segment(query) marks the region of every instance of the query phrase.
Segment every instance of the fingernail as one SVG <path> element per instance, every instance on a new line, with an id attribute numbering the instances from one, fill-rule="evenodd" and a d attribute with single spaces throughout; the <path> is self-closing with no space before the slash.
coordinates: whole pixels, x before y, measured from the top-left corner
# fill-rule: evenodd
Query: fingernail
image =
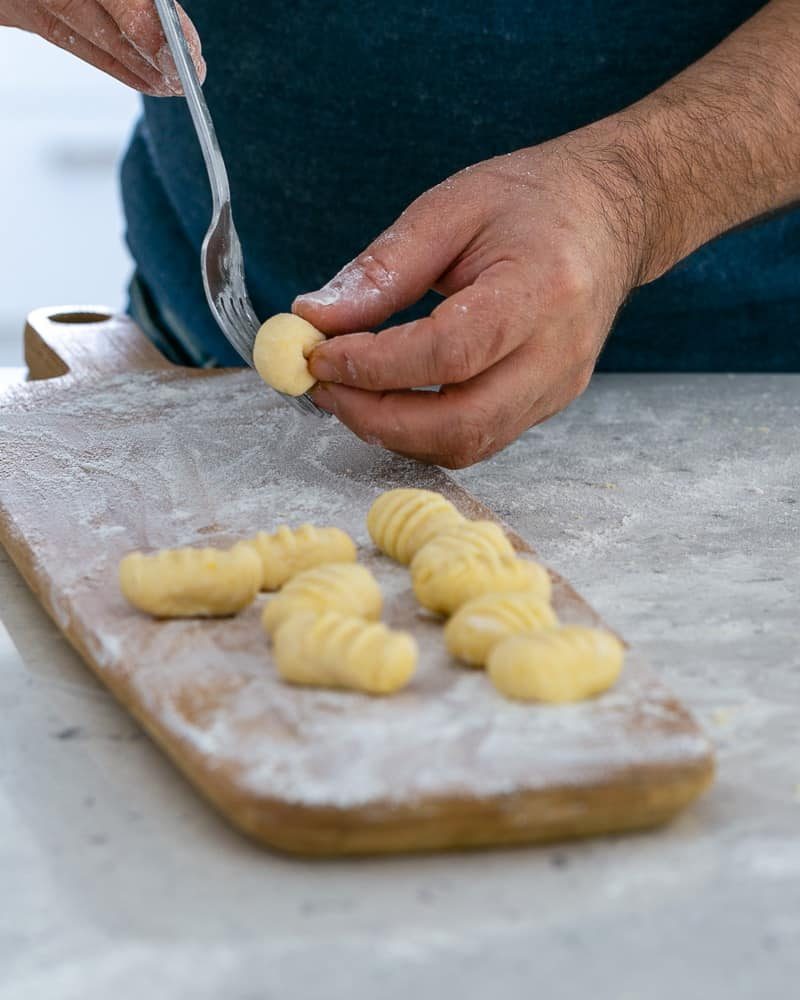
<path id="1" fill-rule="evenodd" d="M 322 409 L 330 413 L 335 413 L 335 401 L 332 394 L 327 386 L 320 384 L 315 387 L 311 392 L 312 400 Z"/>
<path id="2" fill-rule="evenodd" d="M 175 95 L 183 95 L 183 89 L 175 62 L 169 46 L 165 44 L 158 52 L 155 62 L 164 79 L 165 83 Z M 201 83 L 205 81 L 207 74 L 207 66 L 203 56 L 192 56 L 195 68 Z"/>
<path id="3" fill-rule="evenodd" d="M 308 304 L 326 307 L 337 303 L 344 297 L 342 289 L 338 282 L 338 275 L 321 288 L 317 290 L 297 296 L 293 305 L 301 305 Z"/>
<path id="4" fill-rule="evenodd" d="M 160 71 L 167 80 L 177 77 L 177 68 L 169 46 L 165 43 L 159 50 L 156 57 L 156 65 Z"/>
<path id="5" fill-rule="evenodd" d="M 156 60 L 164 81 L 165 86 L 173 96 L 183 96 L 183 87 L 171 52 L 166 44 L 159 51 Z"/>

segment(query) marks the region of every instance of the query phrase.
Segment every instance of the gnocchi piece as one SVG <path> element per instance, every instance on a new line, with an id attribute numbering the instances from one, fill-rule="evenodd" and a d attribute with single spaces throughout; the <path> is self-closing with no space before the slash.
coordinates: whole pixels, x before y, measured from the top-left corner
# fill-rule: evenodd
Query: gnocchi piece
<path id="1" fill-rule="evenodd" d="M 489 656 L 487 666 L 489 676 L 496 689 L 509 698 L 526 701 L 534 700 L 555 703 L 583 700 L 600 693 L 613 685 L 619 676 L 623 665 L 624 651 L 622 643 L 611 633 L 591 627 L 568 625 L 544 630 L 528 635 L 507 638 L 494 647 Z"/>
<path id="2" fill-rule="evenodd" d="M 483 594 L 522 591 L 532 591 L 548 601 L 551 593 L 551 581 L 546 569 L 537 563 L 494 551 L 458 553 L 456 548 L 448 559 L 441 559 L 441 548 L 428 545 L 415 557 L 412 567 L 412 587 L 418 601 L 426 608 L 439 614 L 450 615 L 468 601 Z"/>
<path id="3" fill-rule="evenodd" d="M 306 612 L 293 615 L 279 626 L 274 636 L 273 654 L 279 672 L 284 679 L 294 684 L 353 689 L 376 695 L 392 694 L 406 685 L 415 671 L 418 655 L 416 642 L 408 633 L 391 630 L 381 623 L 367 622 L 361 618 L 328 611 L 318 615 Z"/>
<path id="4" fill-rule="evenodd" d="M 484 594 L 469 601 L 460 607 L 448 622 L 444 630 L 445 643 L 450 654 L 470 665 L 483 668 L 492 649 L 497 643 L 510 636 L 555 626 L 557 622 L 557 617 L 550 603 L 535 591 L 527 592 L 517 592 Z"/>
<path id="5" fill-rule="evenodd" d="M 411 570 L 413 574 L 415 564 L 424 561 L 434 564 L 441 564 L 453 558 L 467 555 L 490 554 L 494 552 L 503 555 L 514 556 L 514 549 L 502 528 L 497 523 L 489 521 L 464 521 L 445 530 L 425 544 L 416 554 L 411 562 Z"/>
<path id="6" fill-rule="evenodd" d="M 274 389 L 292 396 L 299 396 L 311 389 L 316 381 L 309 371 L 307 359 L 314 347 L 326 339 L 324 335 L 308 322 L 292 314 L 279 314 L 272 317 L 263 324 L 257 334 L 253 349 L 253 364 L 264 381 Z"/>
<path id="7" fill-rule="evenodd" d="M 119 582 L 123 594 L 133 606 L 158 618 L 207 617 L 221 617 L 233 615 L 251 603 L 260 589 L 262 570 L 258 556 L 247 543 L 238 543 L 228 550 L 186 548 L 160 551 L 151 555 L 135 552 L 123 558 L 119 567 Z"/>
<path id="8" fill-rule="evenodd" d="M 378 620 L 382 609 L 382 596 L 377 582 L 368 569 L 356 563 L 331 563 L 300 572 L 286 583 L 280 592 L 266 605 L 262 615 L 262 624 L 268 635 L 274 635 L 277 628 L 286 620 L 299 612 L 312 611 L 318 614 L 328 611 L 333 611 L 367 620 Z"/>
<path id="9" fill-rule="evenodd" d="M 367 525 L 370 536 L 377 547 L 387 555 L 403 564 L 408 564 L 419 549 L 442 531 L 462 523 L 466 520 L 447 499 L 435 492 L 422 489 L 394 489 L 383 494 L 372 504 L 367 517 Z"/>
<path id="10" fill-rule="evenodd" d="M 356 561 L 357 551 L 353 540 L 343 531 L 334 527 L 318 528 L 308 523 L 294 529 L 282 525 L 273 533 L 259 532 L 249 543 L 261 558 L 262 570 L 261 589 L 267 591 L 277 590 L 297 573 L 316 566 L 329 563 L 351 563 Z"/>

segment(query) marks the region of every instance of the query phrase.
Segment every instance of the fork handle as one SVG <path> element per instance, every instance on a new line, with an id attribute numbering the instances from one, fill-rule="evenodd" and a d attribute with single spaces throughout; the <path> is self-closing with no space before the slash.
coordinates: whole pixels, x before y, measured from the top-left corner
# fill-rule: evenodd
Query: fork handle
<path id="1" fill-rule="evenodd" d="M 214 126 L 184 34 L 174 0 L 154 0 L 157 11 L 177 68 L 206 165 L 211 188 L 215 216 L 230 199 L 229 180 Z"/>

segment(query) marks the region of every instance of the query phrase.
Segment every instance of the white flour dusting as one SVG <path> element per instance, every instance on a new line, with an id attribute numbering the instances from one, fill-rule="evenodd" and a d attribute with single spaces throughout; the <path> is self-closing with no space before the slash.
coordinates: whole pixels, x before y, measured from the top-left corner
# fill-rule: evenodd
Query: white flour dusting
<path id="1" fill-rule="evenodd" d="M 0 411 L 0 504 L 15 535 L 34 547 L 37 577 L 53 580 L 47 597 L 59 626 L 78 625 L 100 677 L 127 686 L 139 708 L 155 720 L 164 740 L 200 751 L 206 771 L 227 767 L 241 792 L 295 803 L 344 807 L 442 796 L 499 794 L 555 784 L 578 785 L 637 767 L 705 756 L 708 743 L 632 653 L 618 687 L 594 702 L 562 707 L 517 705 L 497 696 L 482 672 L 454 666 L 445 652 L 440 624 L 417 610 L 406 570 L 373 553 L 364 524 L 367 507 L 381 490 L 402 485 L 445 486 L 444 475 L 356 441 L 334 421 L 304 421 L 269 395 L 251 372 L 200 378 L 158 373 L 112 378 L 99 387 L 57 391 L 51 383 L 16 409 Z M 117 563 L 129 549 L 229 543 L 285 522 L 295 525 L 305 520 L 342 527 L 356 538 L 365 561 L 377 574 L 385 596 L 387 623 L 413 629 L 421 648 L 420 670 L 408 690 L 390 699 L 293 688 L 278 680 L 257 618 L 265 597 L 235 620 L 153 623 L 126 606 L 116 584 Z M 593 622 L 592 614 L 557 580 L 555 606 L 565 620 Z"/>
<path id="2" fill-rule="evenodd" d="M 378 297 L 386 290 L 390 289 L 393 282 L 397 277 L 396 272 L 388 271 L 381 275 L 379 269 L 374 268 L 371 281 L 366 279 L 362 267 L 352 261 L 346 265 L 326 284 L 320 289 L 299 296 L 298 301 L 309 302 L 324 306 L 334 305 L 341 301 L 356 303 L 363 302 Z M 374 260 L 369 256 L 364 258 L 365 262 Z"/>

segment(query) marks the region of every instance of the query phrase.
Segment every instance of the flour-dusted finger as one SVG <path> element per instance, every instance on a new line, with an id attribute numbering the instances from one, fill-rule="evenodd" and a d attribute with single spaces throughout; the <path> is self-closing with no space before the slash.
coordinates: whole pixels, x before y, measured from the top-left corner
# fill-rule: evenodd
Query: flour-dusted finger
<path id="1" fill-rule="evenodd" d="M 592 362 L 577 361 L 566 372 L 558 369 L 568 348 L 559 349 L 551 337 L 527 343 L 480 375 L 463 383 L 444 387 L 438 391 L 406 390 L 375 392 L 329 383 L 317 387 L 311 394 L 318 405 L 332 413 L 363 440 L 418 460 L 451 468 L 466 467 L 491 456 L 513 441 L 522 431 L 557 411 L 587 387 L 592 371 Z"/>
<path id="2" fill-rule="evenodd" d="M 466 382 L 492 366 L 531 338 L 541 315 L 541 298 L 535 283 L 523 277 L 517 267 L 507 262 L 501 262 L 484 271 L 475 282 L 441 302 L 429 316 L 367 336 L 356 334 L 331 338 L 314 351 L 309 360 L 310 371 L 320 381 L 339 383 L 373 391 L 400 389 Z"/>
<path id="3" fill-rule="evenodd" d="M 397 221 L 319 290 L 298 296 L 292 310 L 330 336 L 377 327 L 395 313 L 419 300 L 447 271 L 468 243 L 477 226 L 477 216 L 446 182 L 425 192 L 404 211 Z"/>
<path id="4" fill-rule="evenodd" d="M 312 394 L 318 405 L 328 410 L 365 441 L 422 461 L 451 468 L 465 467 L 490 456 L 513 439 L 530 408 L 540 393 L 546 373 L 520 367 L 519 350 L 502 362 L 468 382 L 444 388 L 436 392 L 407 390 L 375 392 L 333 384 L 320 385 Z"/>
<path id="5" fill-rule="evenodd" d="M 113 55 L 89 41 L 85 36 L 65 22 L 56 17 L 41 3 L 18 2 L 12 4 L 7 14 L 10 25 L 39 35 L 43 38 L 137 91 L 153 96 L 166 96 L 170 92 L 156 72 L 137 56 L 142 75 L 138 73 Z M 136 57 L 132 49 L 129 54 Z"/>
<path id="6" fill-rule="evenodd" d="M 175 93 L 159 68 L 141 54 L 124 35 L 103 4 L 97 0 L 38 0 L 35 6 L 39 9 L 31 14 L 34 19 L 30 29 L 69 51 L 79 48 L 93 57 L 87 60 L 106 73 L 114 63 L 123 67 L 135 78 L 144 82 L 138 89 L 162 96 Z M 88 42 L 98 54 L 103 52 L 107 58 L 97 57 L 85 47 Z M 111 73 L 119 78 L 119 73 Z"/>
<path id="7" fill-rule="evenodd" d="M 182 93 L 182 88 L 175 63 L 170 50 L 153 0 L 101 0 L 124 38 L 162 74 L 168 86 L 176 93 Z M 178 4 L 178 12 L 189 51 L 201 81 L 205 79 L 206 69 L 200 38 L 195 27 L 183 9 Z"/>

